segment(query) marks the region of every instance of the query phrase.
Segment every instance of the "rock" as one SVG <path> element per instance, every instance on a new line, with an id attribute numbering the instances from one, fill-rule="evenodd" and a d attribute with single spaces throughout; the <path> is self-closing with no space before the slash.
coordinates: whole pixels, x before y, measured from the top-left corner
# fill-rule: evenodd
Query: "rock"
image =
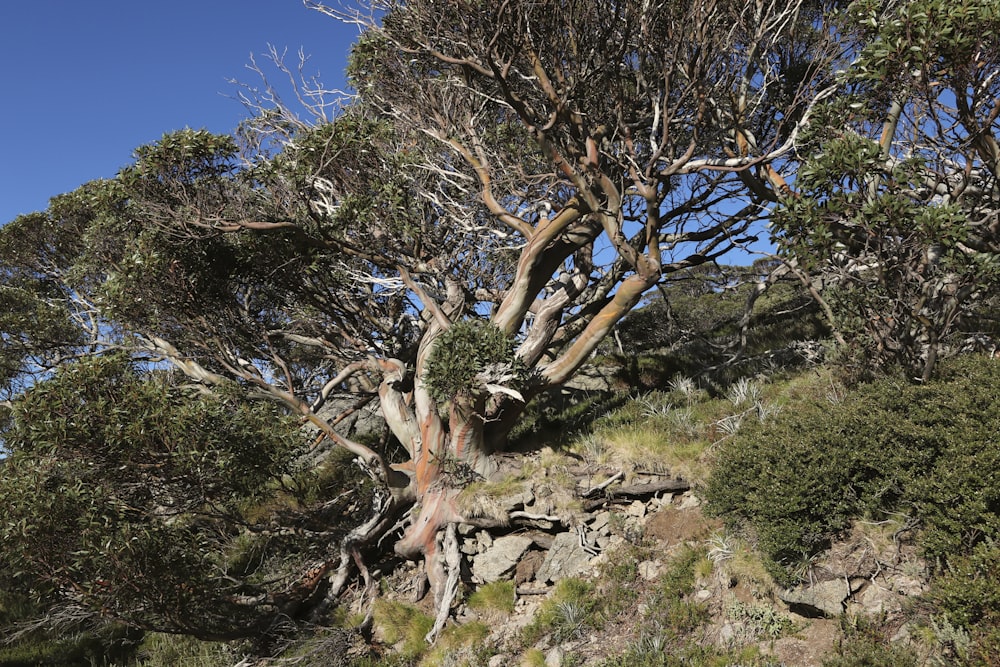
<path id="1" fill-rule="evenodd" d="M 545 659 L 545 667 L 560 667 L 562 664 L 564 656 L 564 652 L 561 647 L 555 646 L 547 652 Z"/>
<path id="2" fill-rule="evenodd" d="M 694 599 L 699 602 L 705 602 L 709 600 L 712 596 L 711 590 L 706 589 L 701 589 L 694 594 Z"/>
<path id="3" fill-rule="evenodd" d="M 910 622 L 907 622 L 902 624 L 898 631 L 890 638 L 890 642 L 895 643 L 905 643 L 910 641 L 913 627 Z"/>
<path id="4" fill-rule="evenodd" d="M 566 577 L 576 575 L 589 563 L 591 556 L 580 545 L 580 538 L 576 532 L 564 532 L 556 536 L 546 557 L 536 576 L 536 580 L 542 583 L 554 582 Z"/>
<path id="5" fill-rule="evenodd" d="M 492 547 L 494 541 L 489 532 L 482 530 L 477 534 L 478 546 L 478 552 L 483 553 Z"/>
<path id="6" fill-rule="evenodd" d="M 633 517 L 642 518 L 646 513 L 646 504 L 639 500 L 635 500 L 626 510 L 626 514 Z"/>
<path id="7" fill-rule="evenodd" d="M 554 538 L 553 536 L 546 533 L 536 532 L 530 534 L 531 537 L 535 545 L 544 550 L 547 550 L 551 548 Z"/>
<path id="8" fill-rule="evenodd" d="M 797 667 L 820 667 L 828 662 L 831 656 L 835 651 L 838 640 L 842 638 L 839 622 L 834 620 L 815 620 L 791 636 L 785 636 L 761 645 L 761 654 L 775 658 L 767 664 L 793 665 Z"/>
<path id="9" fill-rule="evenodd" d="M 656 561 L 651 561 L 647 560 L 639 563 L 638 568 L 638 573 L 644 580 L 649 581 L 655 580 L 660 575 L 661 564 Z"/>
<path id="10" fill-rule="evenodd" d="M 852 592 L 848 583 L 841 579 L 835 579 L 814 584 L 810 586 L 787 589 L 780 592 L 778 597 L 789 605 L 790 610 L 794 613 L 808 617 L 832 617 L 841 615 L 844 610 L 844 601 L 850 596 Z"/>
<path id="11" fill-rule="evenodd" d="M 478 541 L 473 538 L 467 538 L 462 541 L 460 548 L 461 553 L 469 556 L 473 556 L 479 553 L 478 545 Z"/>
<path id="12" fill-rule="evenodd" d="M 700 506 L 701 502 L 699 498 L 691 493 L 687 493 L 683 498 L 678 508 L 682 510 Z"/>
<path id="13" fill-rule="evenodd" d="M 519 535 L 508 535 L 497 539 L 484 551 L 474 559 L 472 567 L 473 576 L 482 582 L 489 583 L 497 581 L 513 571 L 519 560 L 532 543 L 532 538 Z"/>
<path id="14" fill-rule="evenodd" d="M 509 664 L 510 657 L 505 654 L 498 654 L 489 658 L 487 665 L 487 667 L 503 667 Z"/>
<path id="15" fill-rule="evenodd" d="M 514 581 L 517 586 L 524 584 L 533 580 L 544 561 L 545 555 L 539 551 L 529 551 L 519 560 L 515 568 Z"/>
<path id="16" fill-rule="evenodd" d="M 592 531 L 606 533 L 606 528 L 608 527 L 611 515 L 609 511 L 603 511 L 596 514 L 592 520 L 589 527 Z"/>

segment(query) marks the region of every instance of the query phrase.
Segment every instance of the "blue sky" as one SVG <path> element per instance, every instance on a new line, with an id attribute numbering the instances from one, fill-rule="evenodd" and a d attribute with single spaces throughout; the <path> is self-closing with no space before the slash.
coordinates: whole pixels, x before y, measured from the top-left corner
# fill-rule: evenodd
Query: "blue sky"
<path id="1" fill-rule="evenodd" d="M 171 0 L 167 2 L 126 0 L 1 0 L 0 9 L 0 129 L 0 225 L 23 213 L 44 209 L 50 196 L 72 190 L 88 180 L 110 177 L 130 162 L 135 147 L 154 141 L 166 132 L 191 126 L 221 133 L 231 131 L 248 113 L 234 97 L 238 90 L 228 79 L 257 83 L 256 75 L 246 69 L 251 54 L 262 55 L 270 44 L 287 51 L 293 62 L 300 47 L 310 58 L 308 69 L 330 87 L 342 87 L 348 51 L 359 30 L 304 7 L 301 0 Z"/>

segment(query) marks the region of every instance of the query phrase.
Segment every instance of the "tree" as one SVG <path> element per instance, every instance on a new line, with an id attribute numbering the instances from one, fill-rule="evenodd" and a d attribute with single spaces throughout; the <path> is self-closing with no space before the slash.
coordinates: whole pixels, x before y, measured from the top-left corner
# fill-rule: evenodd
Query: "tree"
<path id="1" fill-rule="evenodd" d="M 84 341 L 65 339 L 60 348 L 81 355 L 122 347 L 157 368 L 166 362 L 214 396 L 236 382 L 245 396 L 269 398 L 357 457 L 376 483 L 373 509 L 323 563 L 321 575 L 336 567 L 329 595 L 337 596 L 356 567 L 372 594 L 372 580 L 361 551 L 402 526 L 394 550 L 404 557 L 423 560 L 439 614 L 432 636 L 446 620 L 456 589 L 459 564 L 456 523 L 491 525 L 496 520 L 463 513 L 454 500 L 468 480 L 491 477 L 511 429 L 531 399 L 568 381 L 645 292 L 673 273 L 708 263 L 754 240 L 795 166 L 792 149 L 818 101 L 833 93 L 831 75 L 844 51 L 836 27 L 824 23 L 827 2 L 756 3 L 722 0 L 535 3 L 374 2 L 379 22 L 354 14 L 345 18 L 365 23 L 349 69 L 358 96 L 329 120 L 302 121 L 269 90 L 252 102 L 261 111 L 232 138 L 186 129 L 138 150 L 135 163 L 109 182 L 95 183 L 56 202 L 48 213 L 20 219 L 1 232 L 8 238 L 65 234 L 68 250 L 51 259 L 48 244 L 17 253 L 16 262 L 34 277 L 48 270 L 54 287 L 36 298 L 90 324 Z M 347 411 L 377 399 L 393 439 L 383 447 L 344 436 L 321 411 L 334 392 L 355 396 Z M 44 380 L 55 361 L 38 360 L 36 380 Z"/>
<path id="2" fill-rule="evenodd" d="M 1000 79 L 1000 44 L 995 36 L 1000 24 L 1000 9 L 994 2 L 975 0 L 947 3 L 932 0 L 897 3 L 853 2 L 849 17 L 867 34 L 853 67 L 839 78 L 840 93 L 816 108 L 816 121 L 802 134 L 799 148 L 806 162 L 797 173 L 795 196 L 787 198 L 776 220 L 786 254 L 825 283 L 825 297 L 836 312 L 836 324 L 849 340 L 851 360 L 866 369 L 898 364 L 927 382 L 941 353 L 962 346 L 954 337 L 982 305 L 997 294 L 999 274 L 1000 222 L 998 205 L 1000 166 Z"/>

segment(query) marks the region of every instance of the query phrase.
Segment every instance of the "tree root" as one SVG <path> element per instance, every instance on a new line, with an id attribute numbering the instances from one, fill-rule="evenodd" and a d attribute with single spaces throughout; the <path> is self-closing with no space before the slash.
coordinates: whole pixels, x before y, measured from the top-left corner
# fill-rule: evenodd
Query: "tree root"
<path id="1" fill-rule="evenodd" d="M 362 602 L 366 611 L 362 629 L 370 625 L 372 618 L 372 600 L 375 587 L 372 576 L 363 559 L 361 549 L 380 540 L 385 534 L 393 529 L 402 509 L 390 494 L 377 494 L 375 501 L 375 512 L 366 522 L 351 530 L 341 542 L 339 553 L 339 563 L 336 573 L 330 578 L 330 587 L 321 603 L 317 607 L 312 616 L 317 617 L 331 606 L 342 594 L 355 568 L 361 577 L 364 587 Z"/>
<path id="2" fill-rule="evenodd" d="M 438 561 L 443 557 L 445 564 L 435 563 L 436 567 L 443 568 L 447 573 L 446 580 L 439 585 L 439 590 L 435 591 L 435 600 L 437 613 L 434 625 L 425 637 L 425 641 L 432 643 L 443 628 L 450 614 L 451 607 L 457 594 L 458 588 L 461 564 L 461 555 L 458 544 L 456 527 L 455 523 L 449 523 L 446 527 L 440 549 L 435 552 L 432 557 Z M 428 563 L 428 571 L 433 566 Z"/>

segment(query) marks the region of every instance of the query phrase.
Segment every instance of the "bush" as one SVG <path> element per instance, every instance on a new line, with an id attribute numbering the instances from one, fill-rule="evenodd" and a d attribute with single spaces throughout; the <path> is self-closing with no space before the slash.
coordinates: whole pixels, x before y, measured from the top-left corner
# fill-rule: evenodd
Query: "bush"
<path id="1" fill-rule="evenodd" d="M 1000 363 L 982 357 L 970 356 L 943 363 L 939 379 L 920 385 L 893 377 L 858 388 L 838 404 L 812 402 L 786 409 L 773 421 L 746 427 L 721 450 L 706 492 L 710 510 L 734 523 L 747 522 L 758 536 L 760 550 L 775 564 L 774 574 L 788 583 L 793 566 L 826 547 L 831 537 L 859 516 L 882 518 L 884 512 L 900 511 L 911 515 L 922 523 L 921 543 L 929 559 L 943 561 L 970 552 L 983 538 L 1000 536 L 1000 369 Z"/>
<path id="2" fill-rule="evenodd" d="M 918 662 L 914 654 L 908 649 L 890 644 L 877 626 L 866 620 L 859 619 L 845 619 L 844 628 L 844 639 L 840 641 L 837 647 L 836 654 L 823 662 L 823 667 L 916 667 Z"/>
<path id="3" fill-rule="evenodd" d="M 950 560 L 948 570 L 936 579 L 934 588 L 929 595 L 930 600 L 953 621 L 967 628 L 983 620 L 1000 621 L 1000 544 L 990 539 L 979 544 L 970 555 L 956 556 Z"/>

